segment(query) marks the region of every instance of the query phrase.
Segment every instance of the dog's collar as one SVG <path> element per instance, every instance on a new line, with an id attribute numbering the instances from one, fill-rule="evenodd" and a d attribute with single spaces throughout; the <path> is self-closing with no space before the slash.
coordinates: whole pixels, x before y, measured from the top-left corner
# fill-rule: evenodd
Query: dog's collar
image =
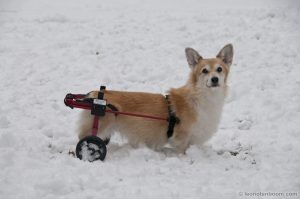
<path id="1" fill-rule="evenodd" d="M 168 122 L 169 122 L 168 127 L 167 134 L 168 138 L 172 137 L 174 130 L 175 124 L 179 124 L 180 123 L 180 119 L 176 116 L 176 114 L 174 110 L 172 110 L 172 106 L 170 100 L 169 101 L 170 96 L 168 95 L 166 95 L 165 98 L 167 102 L 168 108 L 168 115 L 169 113 Z"/>

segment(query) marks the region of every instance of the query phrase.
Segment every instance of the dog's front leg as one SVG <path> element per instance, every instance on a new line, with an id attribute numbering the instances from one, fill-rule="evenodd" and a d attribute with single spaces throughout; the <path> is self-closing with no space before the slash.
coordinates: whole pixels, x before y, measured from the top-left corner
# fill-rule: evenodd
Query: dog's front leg
<path id="1" fill-rule="evenodd" d="M 187 133 L 181 132 L 176 133 L 171 139 L 170 137 L 169 141 L 170 145 L 173 147 L 178 154 L 185 154 L 187 149 L 189 145 L 189 141 Z"/>

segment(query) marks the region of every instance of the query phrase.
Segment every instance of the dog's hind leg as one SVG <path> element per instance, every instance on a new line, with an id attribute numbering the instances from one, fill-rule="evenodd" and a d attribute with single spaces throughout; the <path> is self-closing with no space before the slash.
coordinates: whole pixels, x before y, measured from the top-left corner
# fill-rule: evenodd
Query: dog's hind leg
<path id="1" fill-rule="evenodd" d="M 104 140 L 107 145 L 112 134 L 113 132 L 113 124 L 115 119 L 114 118 L 115 116 L 111 114 L 108 114 L 103 117 L 100 117 L 99 120 L 99 125 L 98 129 L 97 136 Z M 83 111 L 80 116 L 78 124 L 79 124 L 78 128 L 79 132 L 79 136 L 78 134 L 79 139 L 83 139 L 83 138 L 92 134 L 93 123 L 94 117 L 95 116 L 91 115 L 90 111 Z"/>
<path id="2" fill-rule="evenodd" d="M 93 122 L 93 117 L 89 111 L 83 110 L 85 111 L 82 111 L 78 121 L 78 130 L 79 132 L 78 137 L 80 140 L 87 136 L 91 135 Z"/>

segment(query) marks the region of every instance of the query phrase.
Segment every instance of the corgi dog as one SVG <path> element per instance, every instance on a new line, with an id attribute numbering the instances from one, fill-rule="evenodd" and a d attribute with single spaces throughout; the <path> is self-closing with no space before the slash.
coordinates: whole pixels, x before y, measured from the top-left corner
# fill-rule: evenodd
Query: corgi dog
<path id="1" fill-rule="evenodd" d="M 97 135 L 103 139 L 109 139 L 114 132 L 118 132 L 127 138 L 129 143 L 135 147 L 142 143 L 156 150 L 161 150 L 168 143 L 179 153 L 185 153 L 186 149 L 192 144 L 202 144 L 208 140 L 217 130 L 221 115 L 227 88 L 227 81 L 233 57 L 233 46 L 227 43 L 220 51 L 215 58 L 204 59 L 196 50 L 186 47 L 185 52 L 188 64 L 190 68 L 190 74 L 185 85 L 178 88 L 171 88 L 168 93 L 168 100 L 161 94 L 138 92 L 129 92 L 105 90 L 104 94 L 104 98 L 108 103 L 113 105 L 118 111 L 129 112 L 168 118 L 170 111 L 180 120 L 175 124 L 171 138 L 167 134 L 169 123 L 165 121 L 142 118 L 123 115 L 107 114 L 103 117 L 100 117 L 100 124 Z M 79 120 L 79 140 L 91 134 L 92 130 L 93 116 L 89 111 L 83 111 Z M 93 91 L 87 94 L 86 98 L 97 98 L 99 91 Z"/>

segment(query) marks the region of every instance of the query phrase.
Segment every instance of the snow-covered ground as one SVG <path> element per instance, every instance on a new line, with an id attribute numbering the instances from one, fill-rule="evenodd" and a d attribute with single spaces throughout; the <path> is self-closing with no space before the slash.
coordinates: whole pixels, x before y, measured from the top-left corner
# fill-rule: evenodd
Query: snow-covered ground
<path id="1" fill-rule="evenodd" d="M 0 199 L 21 198 L 25 199 L 46 198 L 228 198 L 257 198 L 246 193 L 269 192 L 298 193 L 292 196 L 266 198 L 300 198 L 300 192 L 300 44 L 300 10 L 298 1 L 204 1 L 120 0 L 104 1 L 90 0 L 0 0 L 0 7 L 0 159 Z M 189 46 L 195 48 L 205 57 L 214 57 L 225 43 L 233 43 L 235 51 L 230 80 L 231 90 L 225 106 L 219 131 L 204 147 L 191 146 L 185 156 L 168 156 L 143 147 L 134 150 L 119 137 L 114 137 L 109 147 L 105 162 L 83 162 L 67 153 L 74 150 L 77 142 L 76 127 L 79 111 L 66 108 L 62 101 L 66 93 L 85 93 L 105 84 L 109 89 L 165 93 L 169 88 L 184 85 L 189 70 L 184 53 L 184 48 Z"/>

